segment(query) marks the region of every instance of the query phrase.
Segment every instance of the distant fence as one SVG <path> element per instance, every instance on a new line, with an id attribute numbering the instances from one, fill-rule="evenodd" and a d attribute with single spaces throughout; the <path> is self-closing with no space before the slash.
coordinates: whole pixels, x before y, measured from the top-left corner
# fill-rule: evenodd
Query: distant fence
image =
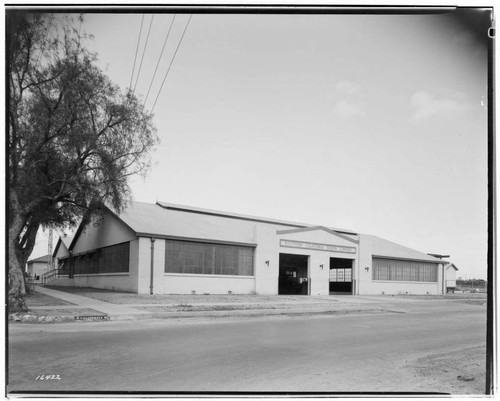
<path id="1" fill-rule="evenodd" d="M 455 292 L 480 292 L 484 293 L 487 292 L 487 282 L 484 280 L 476 280 L 470 279 L 472 280 L 456 280 L 456 283 Z"/>

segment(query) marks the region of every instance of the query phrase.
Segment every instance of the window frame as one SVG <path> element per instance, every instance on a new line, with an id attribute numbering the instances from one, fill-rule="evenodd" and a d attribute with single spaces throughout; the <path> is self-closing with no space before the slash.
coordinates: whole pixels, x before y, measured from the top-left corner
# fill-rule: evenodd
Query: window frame
<path id="1" fill-rule="evenodd" d="M 379 257 L 372 256 L 372 281 L 385 281 L 396 282 L 419 283 L 438 283 L 439 279 L 439 274 L 438 270 L 439 263 L 430 262 L 418 260 L 399 259 Z M 377 264 L 382 261 L 386 264 Z"/>
<path id="2" fill-rule="evenodd" d="M 63 275 L 67 275 L 71 277 L 78 275 L 98 275 L 121 274 L 130 274 L 130 241 L 107 246 L 90 250 L 86 252 L 59 258 L 60 264 L 63 260 L 64 269 L 58 274 Z"/>
<path id="3" fill-rule="evenodd" d="M 195 241 L 172 239 L 165 239 L 165 249 L 164 274 L 187 275 L 199 276 L 220 277 L 255 277 L 255 246 L 249 245 L 214 242 Z"/>

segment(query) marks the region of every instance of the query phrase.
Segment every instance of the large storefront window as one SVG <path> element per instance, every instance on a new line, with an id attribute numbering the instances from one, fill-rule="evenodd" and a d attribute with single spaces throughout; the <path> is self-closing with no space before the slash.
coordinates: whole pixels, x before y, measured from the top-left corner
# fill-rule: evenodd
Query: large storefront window
<path id="1" fill-rule="evenodd" d="M 199 243 L 179 241 L 166 241 L 165 268 L 165 273 L 209 274 L 207 275 L 232 275 L 253 276 L 253 248 L 240 246 Z"/>
<path id="2" fill-rule="evenodd" d="M 102 248 L 94 250 L 82 255 L 78 255 L 59 260 L 59 275 L 87 274 L 116 273 L 129 272 L 129 242 Z"/>
<path id="3" fill-rule="evenodd" d="M 438 275 L 437 264 L 424 262 L 415 261 L 397 260 L 378 258 L 373 258 L 372 271 L 372 280 L 391 281 L 406 281 L 429 282 L 437 282 Z"/>

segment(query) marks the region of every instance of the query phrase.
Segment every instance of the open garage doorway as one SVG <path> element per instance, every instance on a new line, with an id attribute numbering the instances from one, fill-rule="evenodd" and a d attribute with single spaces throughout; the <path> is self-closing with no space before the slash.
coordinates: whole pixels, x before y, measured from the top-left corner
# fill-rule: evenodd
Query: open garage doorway
<path id="1" fill-rule="evenodd" d="M 330 258 L 329 293 L 330 291 L 330 295 L 352 295 L 353 291 L 352 269 L 353 263 L 353 259 L 335 258 Z"/>
<path id="2" fill-rule="evenodd" d="M 306 255 L 284 254 L 280 253 L 279 258 L 279 283 L 278 294 L 283 295 L 309 295 L 308 265 L 308 256 Z"/>

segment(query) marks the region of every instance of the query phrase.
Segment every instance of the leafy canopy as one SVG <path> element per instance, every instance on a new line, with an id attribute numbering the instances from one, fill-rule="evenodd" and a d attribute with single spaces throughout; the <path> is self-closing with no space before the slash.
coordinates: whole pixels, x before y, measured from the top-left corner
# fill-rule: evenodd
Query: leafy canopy
<path id="1" fill-rule="evenodd" d="M 25 231 L 30 225 L 56 226 L 74 225 L 85 212 L 103 203 L 109 204 L 119 211 L 130 197 L 128 177 L 134 174 L 145 174 L 150 165 L 150 152 L 158 141 L 151 115 L 146 112 L 137 98 L 130 91 L 123 93 L 96 65 L 97 56 L 81 46 L 82 36 L 73 20 L 59 16 L 17 14 L 8 19 L 9 104 L 8 109 L 10 219 L 15 212 L 23 217 Z"/>

